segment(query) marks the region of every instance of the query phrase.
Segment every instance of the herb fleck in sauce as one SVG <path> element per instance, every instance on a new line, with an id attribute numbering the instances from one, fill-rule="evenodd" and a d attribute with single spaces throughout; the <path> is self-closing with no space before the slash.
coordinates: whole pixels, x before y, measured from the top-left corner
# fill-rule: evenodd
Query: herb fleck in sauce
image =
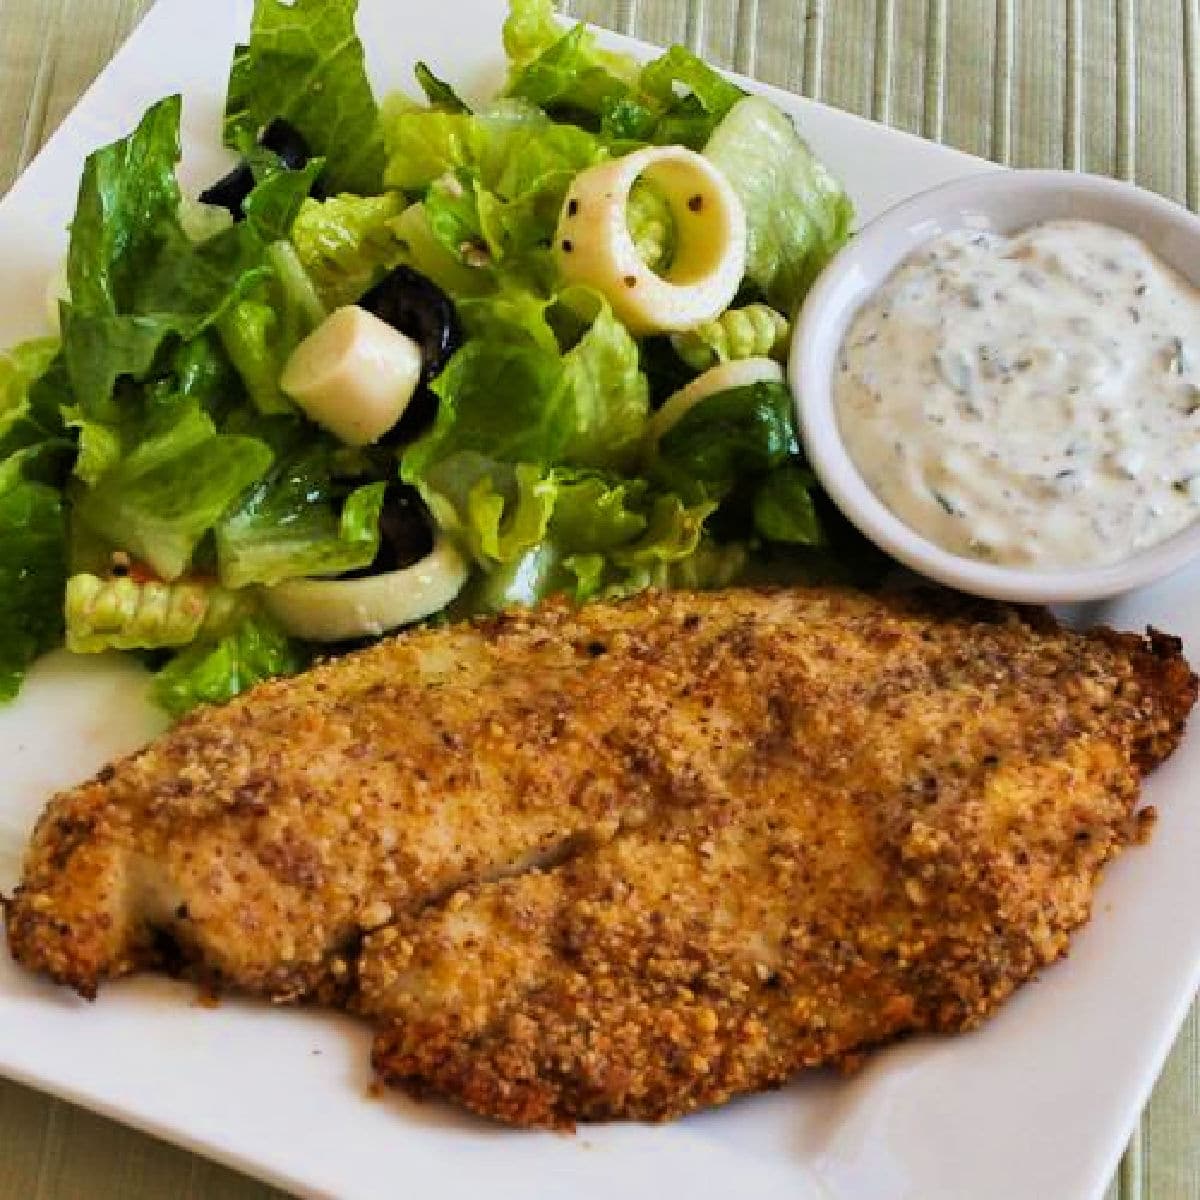
<path id="1" fill-rule="evenodd" d="M 987 231 L 958 231 L 935 240 L 904 263 L 857 316 L 842 345 L 834 383 L 839 426 L 852 459 L 881 500 L 912 528 L 955 553 L 1005 564 L 1044 569 L 1111 563 L 1173 535 L 1200 515 L 1200 292 L 1157 259 L 1139 239 L 1113 228 L 1080 220 L 1042 224 L 1011 237 Z"/>

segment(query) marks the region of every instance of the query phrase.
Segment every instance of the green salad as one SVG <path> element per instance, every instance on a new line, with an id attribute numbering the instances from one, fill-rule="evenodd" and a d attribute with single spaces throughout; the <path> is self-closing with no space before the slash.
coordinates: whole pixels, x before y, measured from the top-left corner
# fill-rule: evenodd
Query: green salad
<path id="1" fill-rule="evenodd" d="M 14 697 L 29 663 L 48 649 L 134 652 L 153 670 L 156 701 L 176 715 L 418 620 L 452 619 L 563 594 L 578 603 L 655 587 L 720 587 L 736 582 L 871 574 L 878 561 L 822 498 L 799 450 L 783 368 L 790 322 L 813 279 L 851 233 L 852 205 L 783 115 L 677 46 L 646 65 L 602 49 L 585 26 L 563 31 L 548 0 L 514 0 L 502 35 L 509 68 L 502 95 L 474 110 L 424 64 L 416 71 L 421 96 L 374 97 L 355 30 L 355 0 L 257 0 L 249 41 L 233 53 L 223 134 L 239 165 L 196 199 L 179 187 L 180 97 L 156 103 L 129 136 L 93 153 L 84 167 L 63 279 L 53 287 L 58 333 L 0 355 L 0 696 Z"/>

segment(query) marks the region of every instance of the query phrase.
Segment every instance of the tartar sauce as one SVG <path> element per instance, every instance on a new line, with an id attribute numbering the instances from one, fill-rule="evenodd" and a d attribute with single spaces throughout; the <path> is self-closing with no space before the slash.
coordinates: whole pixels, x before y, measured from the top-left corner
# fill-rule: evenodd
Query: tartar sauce
<path id="1" fill-rule="evenodd" d="M 909 526 L 955 554 L 1036 569 L 1109 564 L 1173 535 L 1200 515 L 1200 292 L 1165 265 L 1136 237 L 1105 225 L 1066 219 L 1034 226 L 1015 236 L 968 229 L 940 237 L 907 259 L 856 317 L 841 347 L 833 393 L 842 437 L 856 466 L 881 500 Z"/>

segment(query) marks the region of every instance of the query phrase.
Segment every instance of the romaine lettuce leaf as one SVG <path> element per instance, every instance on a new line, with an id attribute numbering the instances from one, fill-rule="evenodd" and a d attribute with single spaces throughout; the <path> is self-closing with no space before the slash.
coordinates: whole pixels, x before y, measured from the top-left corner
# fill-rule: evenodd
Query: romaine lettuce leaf
<path id="1" fill-rule="evenodd" d="M 785 463 L 768 474 L 757 487 L 753 502 L 753 518 L 756 532 L 767 541 L 808 546 L 821 545 L 825 539 L 813 496 L 817 479 L 808 469 L 793 461 Z"/>
<path id="2" fill-rule="evenodd" d="M 290 236 L 300 260 L 326 306 L 331 309 L 353 302 L 365 293 L 378 276 L 400 263 L 405 256 L 395 229 L 395 220 L 405 207 L 402 198 L 393 191 L 367 198 L 344 193 L 321 202 L 310 199 L 304 201 L 291 227 Z"/>
<path id="3" fill-rule="evenodd" d="M 260 130 L 277 116 L 287 119 L 302 133 L 314 153 L 325 158 L 325 181 L 330 191 L 372 194 L 380 190 L 384 156 L 378 121 L 378 108 L 366 73 L 363 49 L 355 30 L 356 0 L 256 0 L 249 44 L 236 50 L 229 83 L 225 123 L 225 142 L 244 153 L 252 147 Z"/>
<path id="4" fill-rule="evenodd" d="M 446 174 L 437 179 L 427 191 L 424 206 L 430 230 L 446 254 L 465 266 L 472 266 L 494 279 L 494 261 L 484 236 L 481 203 L 487 204 L 488 194 L 464 168 L 458 174 Z"/>
<path id="5" fill-rule="evenodd" d="M 742 481 L 764 475 L 798 454 L 799 447 L 793 424 L 791 392 L 784 384 L 760 383 L 711 395 L 693 406 L 660 439 L 656 451 L 655 472 L 672 486 L 704 496 L 723 497 Z"/>
<path id="6" fill-rule="evenodd" d="M 509 99 L 472 116 L 405 107 L 385 112 L 384 122 L 389 152 L 387 185 L 424 194 L 424 214 L 444 253 L 458 264 L 468 263 L 489 279 L 493 268 L 547 286 L 555 277 L 549 246 L 568 185 L 579 171 L 602 159 L 608 152 L 602 140 L 574 126 L 553 123 L 542 111 L 523 101 Z"/>
<path id="7" fill-rule="evenodd" d="M 419 202 L 409 206 L 395 219 L 393 228 L 405 262 L 457 299 L 480 296 L 492 290 L 494 284 L 491 272 L 477 269 L 466 265 L 446 249 L 434 235 L 429 223 L 425 204 Z"/>
<path id="8" fill-rule="evenodd" d="M 296 423 L 290 422 L 273 437 L 276 463 L 216 528 L 216 547 L 221 581 L 228 587 L 241 588 L 253 584 L 269 585 L 300 577 L 334 575 L 366 567 L 375 559 L 380 544 L 379 522 L 386 484 L 380 481 L 351 488 L 334 482 L 332 460 L 334 445 L 322 439 L 317 441 Z"/>
<path id="9" fill-rule="evenodd" d="M 43 375 L 59 352 L 59 341 L 53 338 L 41 338 L 21 343 L 0 354 L 0 419 L 27 403 L 31 386 Z"/>
<path id="10" fill-rule="evenodd" d="M 215 640 L 197 642 L 181 652 L 156 674 L 152 686 L 152 695 L 156 703 L 174 717 L 179 717 L 199 705 L 224 703 L 258 683 L 273 677 L 295 674 L 308 666 L 310 656 L 303 646 L 289 639 L 277 626 L 261 615 L 248 617 L 233 631 Z"/>
<path id="11" fill-rule="evenodd" d="M 667 110 L 681 95 L 694 97 L 697 104 L 707 114 L 719 120 L 747 93 L 682 45 L 676 45 L 643 68 L 638 81 L 640 91 L 655 100 Z"/>
<path id="12" fill-rule="evenodd" d="M 533 604 L 553 594 L 564 594 L 579 602 L 601 594 L 624 595 L 653 584 L 666 584 L 672 572 L 699 554 L 702 525 L 713 505 L 686 506 L 678 497 L 653 493 L 644 481 L 564 468 L 538 470 L 527 464 L 515 469 L 524 474 L 523 487 L 509 498 L 503 509 L 487 513 L 488 524 L 504 532 L 504 556 L 482 559 L 485 570 L 474 579 L 454 607 L 457 614 L 495 610 L 514 604 Z M 460 523 L 471 537 L 473 524 L 485 511 L 478 508 L 460 514 Z M 492 464 L 493 477 L 504 470 L 503 464 Z M 484 485 L 476 483 L 476 494 L 483 494 Z"/>
<path id="13" fill-rule="evenodd" d="M 64 363 L 53 340 L 47 339 L 22 343 L 0 357 L 0 464 L 6 463 L 12 455 L 49 444 L 69 451 L 70 445 L 60 412 L 61 405 L 70 401 L 69 383 Z"/>
<path id="14" fill-rule="evenodd" d="M 174 173 L 179 154 L 179 96 L 154 104 L 131 135 L 97 151 L 88 158 L 82 177 L 68 256 L 69 301 L 62 304 L 63 352 L 76 404 L 85 418 L 113 422 L 121 415 L 113 396 L 118 380 L 127 375 L 141 381 L 150 376 L 169 337 L 194 339 L 267 274 L 261 241 L 248 223 L 230 227 L 197 245 L 185 234 L 178 216 L 180 194 Z"/>
<path id="15" fill-rule="evenodd" d="M 293 404 L 280 390 L 279 381 L 289 356 L 302 339 L 316 327 L 325 316 L 325 307 L 290 241 L 279 241 L 267 248 L 264 258 L 266 277 L 258 277 L 253 291 L 228 307 L 217 321 L 216 328 L 226 353 L 239 374 L 254 405 L 263 414 L 294 412 Z"/>
<path id="16" fill-rule="evenodd" d="M 254 187 L 243 203 L 243 212 L 247 222 L 262 243 L 272 243 L 287 238 L 303 205 L 308 202 L 314 185 L 324 166 L 324 159 L 314 157 L 304 167 L 295 170 L 273 169 Z"/>
<path id="17" fill-rule="evenodd" d="M 520 71 L 558 42 L 563 37 L 563 30 L 555 18 L 555 6 L 553 0 L 510 0 L 509 13 L 503 28 L 503 43 L 512 71 Z"/>
<path id="18" fill-rule="evenodd" d="M 563 360 L 571 404 L 569 435 L 562 452 L 562 462 L 572 465 L 620 469 L 631 467 L 638 454 L 649 409 L 649 384 L 640 369 L 638 346 L 624 325 L 616 319 L 607 303 L 602 304 L 589 330 Z"/>
<path id="19" fill-rule="evenodd" d="M 624 150 L 639 142 L 662 144 L 680 144 L 696 150 L 702 149 L 718 125 L 746 93 L 683 46 L 677 45 L 644 67 L 637 81 L 637 87 L 624 96 L 614 98 L 604 107 L 601 125 L 602 132 L 615 146 Z"/>
<path id="20" fill-rule="evenodd" d="M 553 301 L 519 285 L 503 286 L 491 295 L 460 299 L 457 308 L 467 336 L 484 341 L 512 341 L 519 344 L 528 343 L 551 354 L 559 353 L 559 344 L 548 317 Z"/>
<path id="21" fill-rule="evenodd" d="M 726 175 L 745 206 L 749 230 L 747 275 L 771 305 L 789 317 L 794 315 L 816 276 L 850 236 L 855 211 L 848 196 L 797 133 L 789 117 L 761 97 L 749 97 L 737 103 L 714 132 L 703 153 Z"/>
<path id="22" fill-rule="evenodd" d="M 408 101 L 389 98 L 383 109 L 382 124 L 386 161 L 383 182 L 388 188 L 417 193 L 422 192 L 437 179 L 468 164 L 472 158 L 471 142 L 475 128 L 475 119 L 469 114 L 415 107 Z"/>
<path id="23" fill-rule="evenodd" d="M 265 442 L 253 437 L 219 434 L 196 400 L 182 400 L 146 418 L 123 436 L 123 456 L 89 488 L 79 488 L 74 494 L 76 513 L 90 528 L 150 566 L 164 580 L 174 580 L 186 571 L 197 544 L 250 485 L 260 478 L 272 464 L 272 452 Z"/>
<path id="24" fill-rule="evenodd" d="M 16 478 L 0 494 L 0 701 L 16 696 L 29 663 L 61 642 L 63 627 L 62 602 L 66 576 L 66 525 L 62 500 L 58 490 L 44 484 Z"/>
<path id="25" fill-rule="evenodd" d="M 637 344 L 607 306 L 591 292 L 571 294 L 572 305 L 595 314 L 573 349 L 561 355 L 545 316 L 547 304 L 515 289 L 493 300 L 482 300 L 464 306 L 468 327 L 487 336 L 472 338 L 431 386 L 441 402 L 432 430 L 407 450 L 403 462 L 404 479 L 419 486 L 430 464 L 461 451 L 474 451 L 497 461 L 615 468 L 631 464 L 638 452 L 649 407 L 647 382 L 639 369 Z"/>
<path id="26" fill-rule="evenodd" d="M 406 482 L 418 485 L 429 464 L 459 451 L 472 450 L 499 461 L 547 463 L 557 461 L 570 436 L 570 392 L 560 355 L 532 345 L 472 340 L 458 352 L 431 386 L 441 403 L 433 428 L 405 451 L 402 474 Z"/>
<path id="27" fill-rule="evenodd" d="M 514 561 L 544 540 L 557 494 L 556 486 L 543 467 L 528 463 L 514 464 L 499 462 L 473 450 L 456 451 L 432 464 L 420 480 L 422 495 L 439 527 L 446 531 L 484 570 L 493 570 L 499 565 Z"/>
<path id="28" fill-rule="evenodd" d="M 782 384 L 762 383 L 709 396 L 694 406 L 660 440 L 653 459 L 652 472 L 660 486 L 672 487 L 691 499 L 706 497 L 721 504 L 713 524 L 726 538 L 813 547 L 825 545 L 827 537 L 815 503 L 816 480 L 803 461 L 793 424 L 791 392 Z"/>
<path id="29" fill-rule="evenodd" d="M 506 89 L 506 95 L 526 100 L 554 114 L 563 114 L 576 119 L 594 117 L 597 128 L 603 115 L 614 105 L 629 96 L 636 69 L 631 61 L 621 74 L 615 73 L 612 66 L 626 67 L 625 63 L 614 64 L 611 57 L 597 51 L 594 36 L 586 26 L 577 24 L 514 76 Z"/>
<path id="30" fill-rule="evenodd" d="M 431 106 L 451 113 L 467 113 L 471 111 L 469 107 L 448 83 L 436 76 L 425 62 L 417 62 L 415 69 L 415 75 Z"/>
<path id="31" fill-rule="evenodd" d="M 142 280 L 161 255 L 164 241 L 180 230 L 177 215 L 181 196 L 174 172 L 180 156 L 179 129 L 182 98 L 175 94 L 150 107 L 133 133 L 92 153 L 85 161 L 71 233 L 67 270 L 72 304 L 87 312 L 131 312 Z"/>

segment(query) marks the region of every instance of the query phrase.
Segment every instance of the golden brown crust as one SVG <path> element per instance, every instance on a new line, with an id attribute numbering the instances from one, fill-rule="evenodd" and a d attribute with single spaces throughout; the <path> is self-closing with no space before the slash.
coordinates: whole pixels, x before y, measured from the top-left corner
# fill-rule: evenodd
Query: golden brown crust
<path id="1" fill-rule="evenodd" d="M 863 622 L 848 623 L 813 657 L 769 635 L 747 642 L 760 686 L 759 740 L 722 791 L 659 806 L 654 820 L 550 872 L 481 886 L 367 939 L 360 962 L 360 1005 L 380 1022 L 373 1062 L 389 1083 L 451 1096 L 476 1111 L 511 1123 L 553 1126 L 614 1117 L 667 1119 L 787 1080 L 803 1067 L 848 1060 L 864 1048 L 911 1031 L 969 1029 L 989 1015 L 1018 984 L 1065 952 L 1069 931 L 1087 918 L 1094 884 L 1104 863 L 1138 832 L 1133 813 L 1140 774 L 1174 749 L 1197 687 L 1174 639 L 1102 633 L 1084 639 L 997 609 L 974 609 L 965 624 L 889 608 Z"/>
<path id="2" fill-rule="evenodd" d="M 1065 951 L 1069 931 L 1086 918 L 1099 869 L 1134 835 L 1138 780 L 1176 745 L 1197 690 L 1177 641 L 1158 634 L 1066 633 L 1045 614 L 920 593 L 879 598 L 836 588 L 655 594 L 576 610 L 557 604 L 452 629 L 413 633 L 190 718 L 154 745 L 52 801 L 38 826 L 7 922 L 11 949 L 22 963 L 91 995 L 104 979 L 159 962 L 164 931 L 209 982 L 278 998 L 313 996 L 352 1005 L 380 1026 L 374 1061 L 389 1081 L 444 1093 L 487 1115 L 527 1125 L 616 1116 L 668 1117 L 760 1087 L 910 1030 L 967 1028 L 987 1016 L 1018 983 Z"/>

